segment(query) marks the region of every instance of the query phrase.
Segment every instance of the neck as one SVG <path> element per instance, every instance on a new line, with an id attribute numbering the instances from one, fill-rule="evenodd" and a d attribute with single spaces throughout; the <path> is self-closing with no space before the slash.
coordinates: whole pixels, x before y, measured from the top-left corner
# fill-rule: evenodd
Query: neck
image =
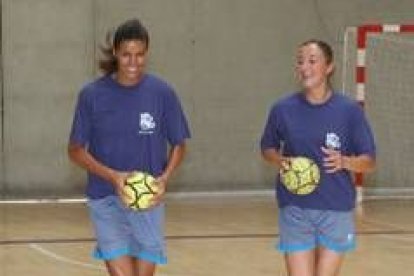
<path id="1" fill-rule="evenodd" d="M 116 72 L 113 76 L 114 79 L 120 84 L 124 86 L 133 86 L 139 83 L 141 80 L 143 76 L 143 74 L 141 74 L 136 78 L 131 79 L 129 78 L 125 78 L 121 76 L 117 73 Z"/>
<path id="2" fill-rule="evenodd" d="M 320 104 L 324 103 L 330 98 L 332 94 L 332 90 L 328 87 L 325 86 L 320 88 L 307 90 L 306 89 L 305 94 L 306 98 L 310 103 L 315 104 Z"/>

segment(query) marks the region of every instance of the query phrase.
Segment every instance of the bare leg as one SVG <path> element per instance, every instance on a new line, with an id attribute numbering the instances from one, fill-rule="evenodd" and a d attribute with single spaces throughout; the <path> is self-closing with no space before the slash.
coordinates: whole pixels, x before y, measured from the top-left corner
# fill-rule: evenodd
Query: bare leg
<path id="1" fill-rule="evenodd" d="M 315 250 L 312 250 L 308 251 L 298 252 L 290 254 L 286 254 L 285 257 L 286 265 L 288 273 L 289 276 L 314 276 L 315 266 Z"/>
<path id="2" fill-rule="evenodd" d="M 319 276 L 335 276 L 339 275 L 340 268 L 342 264 L 343 258 L 344 260 L 344 255 L 328 249 L 321 247 L 318 250 L 316 265 L 316 275 Z"/>
<path id="3" fill-rule="evenodd" d="M 137 273 L 136 276 L 154 276 L 155 274 L 156 266 L 155 264 L 144 260 L 140 260 L 136 259 L 135 262 L 135 269 Z"/>
<path id="4" fill-rule="evenodd" d="M 129 256 L 123 256 L 114 260 L 106 261 L 105 263 L 110 276 L 137 276 L 135 275 L 134 274 L 134 264 L 133 260 L 134 259 Z"/>

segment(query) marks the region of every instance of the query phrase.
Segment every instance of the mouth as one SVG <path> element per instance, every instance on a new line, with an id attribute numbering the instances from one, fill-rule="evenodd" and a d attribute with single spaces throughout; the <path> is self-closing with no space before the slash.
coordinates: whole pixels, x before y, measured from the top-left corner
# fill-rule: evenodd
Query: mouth
<path id="1" fill-rule="evenodd" d="M 138 67 L 128 67 L 130 68 L 126 68 L 126 71 L 129 73 L 134 73 L 138 72 Z"/>
<path id="2" fill-rule="evenodd" d="M 306 81 L 312 79 L 312 76 L 308 76 L 302 75 L 302 80 Z"/>

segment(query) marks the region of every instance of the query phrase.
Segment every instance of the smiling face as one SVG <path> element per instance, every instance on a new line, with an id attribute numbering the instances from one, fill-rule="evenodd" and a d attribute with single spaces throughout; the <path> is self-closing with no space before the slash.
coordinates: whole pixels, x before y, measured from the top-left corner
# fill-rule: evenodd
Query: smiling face
<path id="1" fill-rule="evenodd" d="M 306 91 L 310 91 L 314 90 L 325 89 L 328 85 L 328 80 L 330 75 L 333 71 L 333 64 L 330 59 L 316 43 L 309 43 L 301 46 L 298 50 L 297 58 L 296 63 L 296 72 L 300 83 L 305 90 Z"/>
<path id="2" fill-rule="evenodd" d="M 147 57 L 147 46 L 145 42 L 138 40 L 125 40 L 120 43 L 118 47 L 114 51 L 114 55 L 117 61 L 117 73 L 116 77 L 118 82 L 123 85 L 129 86 L 137 84 L 141 78 L 145 68 Z"/>

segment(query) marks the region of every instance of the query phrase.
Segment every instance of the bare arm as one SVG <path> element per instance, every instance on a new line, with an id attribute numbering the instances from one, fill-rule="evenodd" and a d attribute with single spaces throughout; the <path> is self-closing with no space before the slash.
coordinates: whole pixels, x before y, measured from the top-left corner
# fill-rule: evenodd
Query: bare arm
<path id="1" fill-rule="evenodd" d="M 353 172 L 362 173 L 369 173 L 373 171 L 375 169 L 376 165 L 375 159 L 368 155 L 362 155 L 358 156 L 342 156 L 342 166 L 343 168 Z"/>
<path id="2" fill-rule="evenodd" d="M 186 147 L 185 143 L 181 143 L 183 144 L 176 145 L 171 148 L 167 165 L 162 175 L 157 178 L 156 180 L 159 184 L 159 188 L 157 194 L 152 200 L 152 205 L 157 205 L 162 199 L 166 191 L 166 187 L 171 176 L 181 163 L 184 157 L 186 151 Z"/>
<path id="3" fill-rule="evenodd" d="M 113 185 L 114 185 L 117 190 L 122 186 L 128 174 L 126 173 L 121 173 L 106 166 L 94 158 L 83 146 L 76 144 L 69 144 L 68 149 L 68 154 L 70 159 L 76 164 L 90 172 L 104 179 Z"/>
<path id="4" fill-rule="evenodd" d="M 262 151 L 262 155 L 265 161 L 266 161 L 277 169 L 281 169 L 283 165 L 283 163 L 287 161 L 285 157 L 280 154 L 276 149 L 272 148 L 269 148 Z"/>
<path id="5" fill-rule="evenodd" d="M 167 165 L 163 173 L 158 179 L 162 181 L 163 182 L 167 183 L 174 172 L 178 167 L 181 163 L 184 158 L 186 151 L 186 145 L 187 144 L 183 143 L 182 144 L 176 145 L 171 148 Z"/>
<path id="6" fill-rule="evenodd" d="M 347 156 L 343 155 L 338 151 L 322 147 L 322 151 L 327 155 L 324 159 L 324 165 L 326 168 L 328 173 L 332 173 L 343 169 L 348 170 L 352 172 L 359 173 L 367 173 L 371 172 L 375 169 L 376 163 L 375 159 L 368 155 L 364 154 L 356 156 Z"/>

